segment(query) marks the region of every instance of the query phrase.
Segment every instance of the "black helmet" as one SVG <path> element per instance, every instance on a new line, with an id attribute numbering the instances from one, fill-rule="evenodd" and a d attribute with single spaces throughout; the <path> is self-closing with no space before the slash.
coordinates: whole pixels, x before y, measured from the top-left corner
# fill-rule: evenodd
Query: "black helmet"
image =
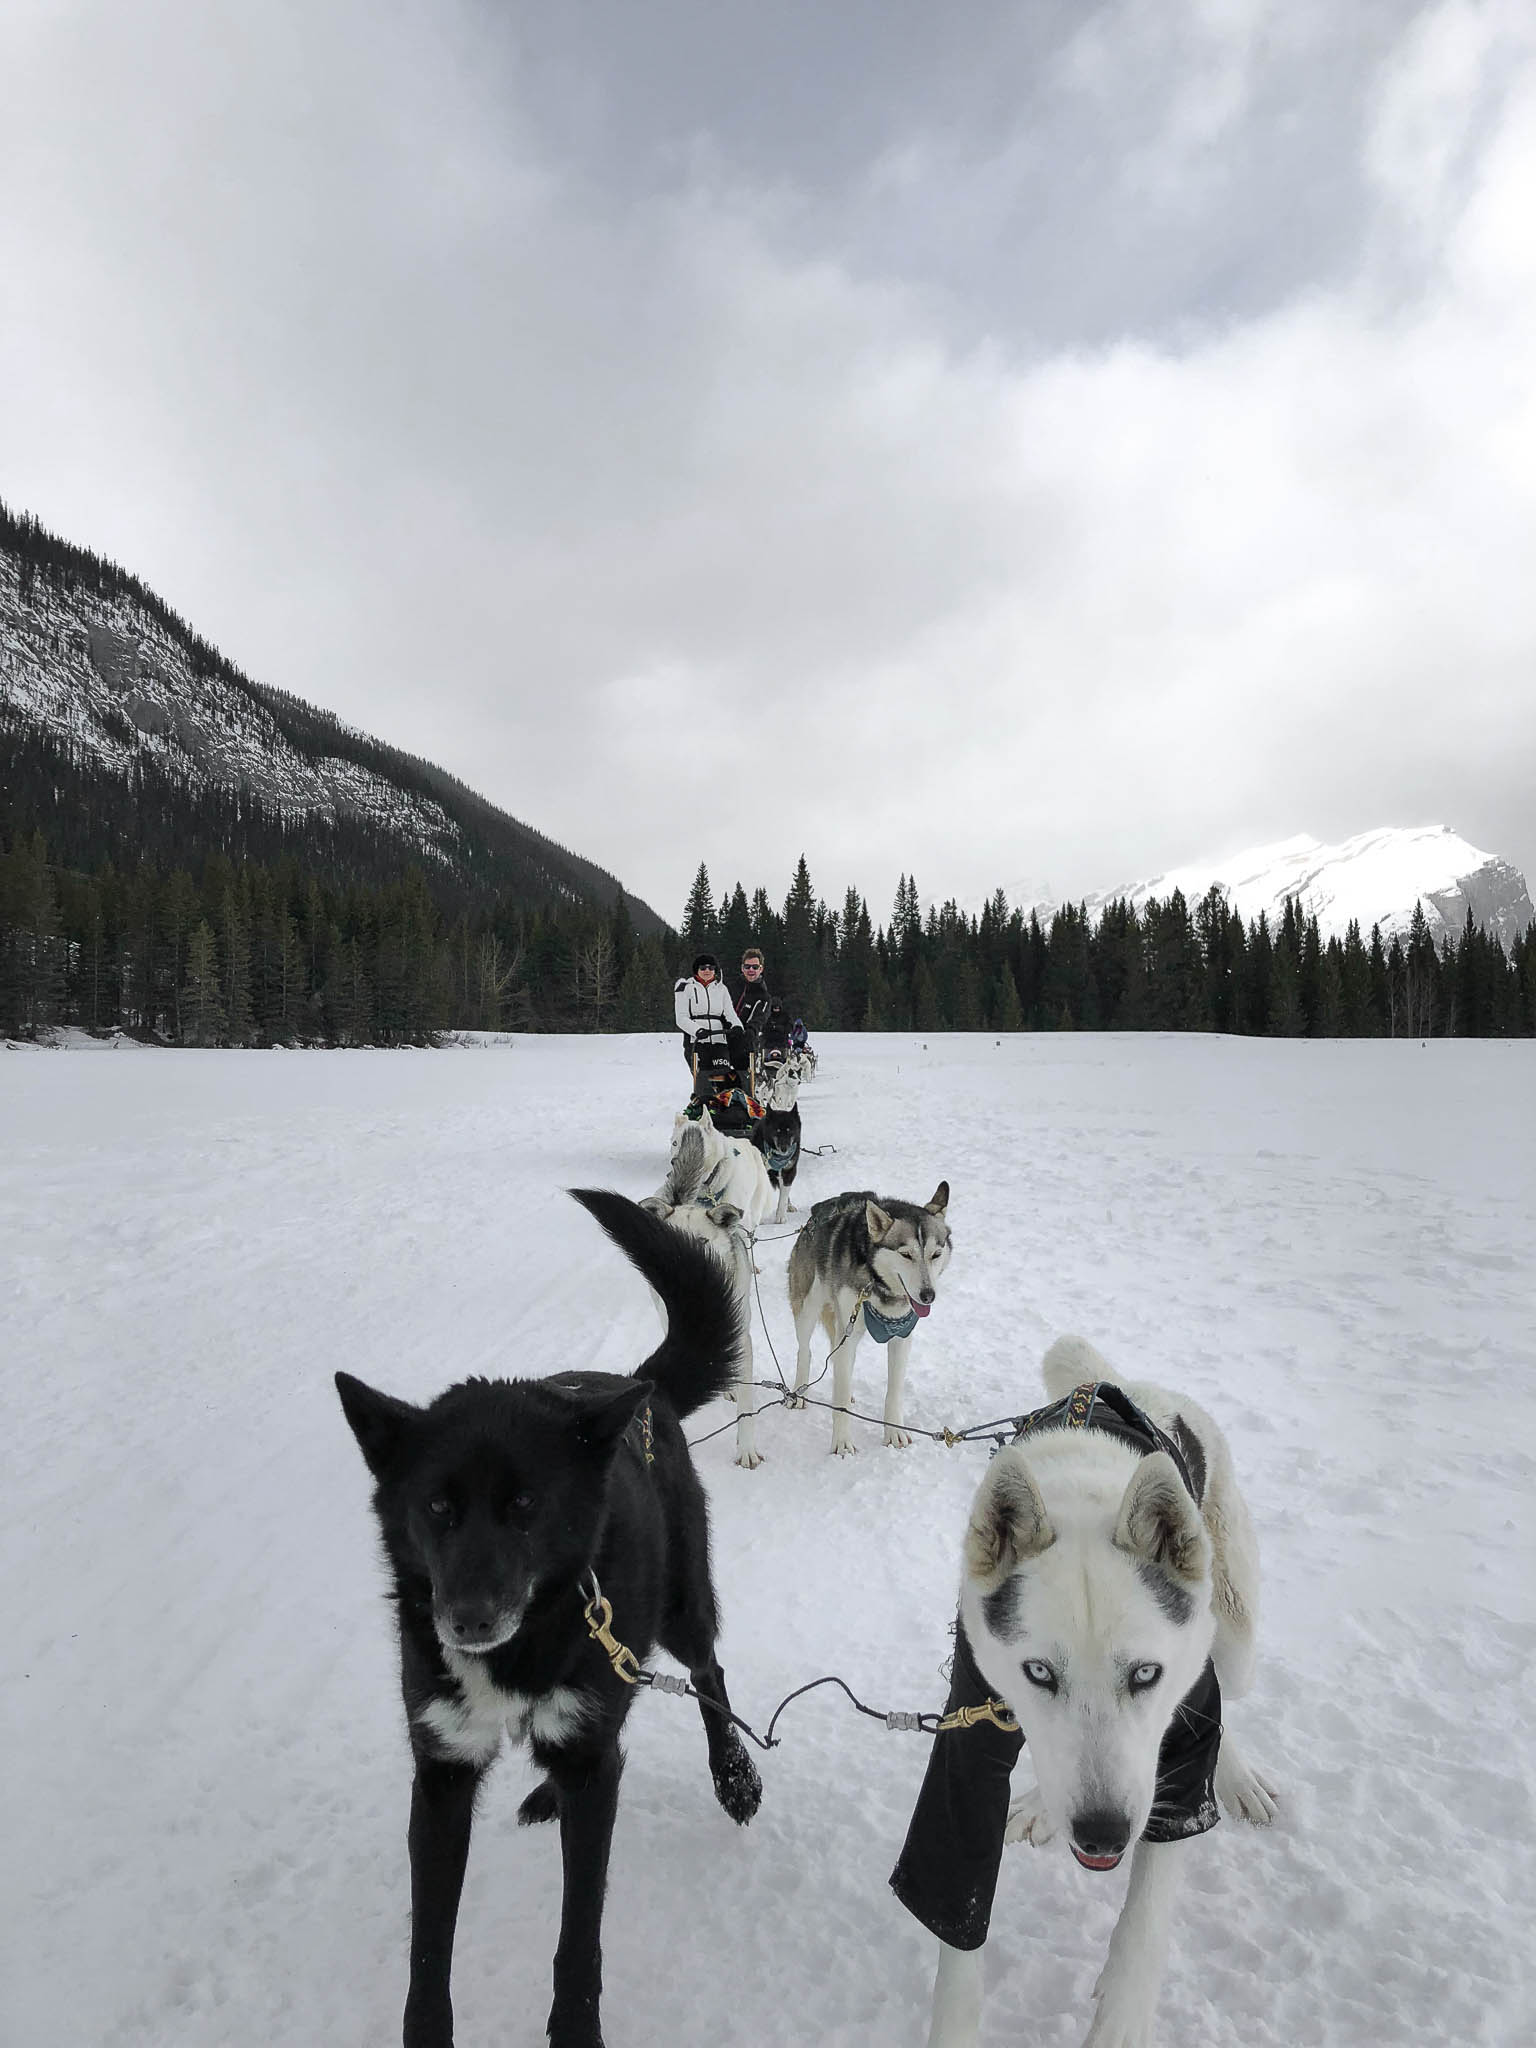
<path id="1" fill-rule="evenodd" d="M 701 968 L 707 967 L 719 974 L 719 963 L 715 955 L 708 952 L 702 952 L 693 960 L 691 972 L 696 976 Z"/>

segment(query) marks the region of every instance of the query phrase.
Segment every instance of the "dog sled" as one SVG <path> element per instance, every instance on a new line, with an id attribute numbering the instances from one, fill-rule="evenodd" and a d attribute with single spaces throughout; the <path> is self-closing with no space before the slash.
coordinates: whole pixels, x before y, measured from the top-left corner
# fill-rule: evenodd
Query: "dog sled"
<path id="1" fill-rule="evenodd" d="M 817 1056 L 809 1041 L 807 1030 L 802 1019 L 796 1016 L 789 1027 L 785 1064 L 798 1083 L 803 1084 L 814 1076 L 817 1066 Z"/>
<path id="2" fill-rule="evenodd" d="M 727 1136 L 739 1136 L 755 1142 L 756 1127 L 766 1112 L 757 1100 L 750 1070 L 748 1085 L 743 1087 L 733 1059 L 723 1048 L 706 1049 L 695 1053 L 693 1091 L 685 1114 L 696 1119 L 707 1108 L 713 1128 Z"/>

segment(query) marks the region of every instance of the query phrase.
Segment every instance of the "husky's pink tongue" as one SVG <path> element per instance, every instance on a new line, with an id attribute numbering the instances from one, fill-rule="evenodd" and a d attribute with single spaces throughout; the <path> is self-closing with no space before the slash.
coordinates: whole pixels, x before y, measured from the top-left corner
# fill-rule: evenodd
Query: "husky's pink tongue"
<path id="1" fill-rule="evenodd" d="M 909 1296 L 909 1306 L 918 1317 L 925 1318 L 931 1313 L 931 1304 L 923 1304 L 914 1300 Z"/>
<path id="2" fill-rule="evenodd" d="M 1075 1844 L 1071 1844 L 1072 1853 L 1081 1866 L 1092 1871 L 1108 1871 L 1117 1867 L 1122 1858 L 1120 1854 L 1098 1857 L 1090 1856 L 1079 1850 Z"/>

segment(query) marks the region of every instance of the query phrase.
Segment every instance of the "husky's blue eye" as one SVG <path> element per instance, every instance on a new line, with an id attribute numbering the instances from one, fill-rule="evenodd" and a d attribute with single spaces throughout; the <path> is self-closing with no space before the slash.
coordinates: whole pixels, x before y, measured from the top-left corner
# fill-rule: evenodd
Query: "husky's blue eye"
<path id="1" fill-rule="evenodd" d="M 1022 1668 L 1024 1675 L 1033 1685 L 1053 1693 L 1057 1690 L 1057 1680 L 1050 1666 L 1042 1660 L 1032 1660 L 1025 1661 Z"/>
<path id="2" fill-rule="evenodd" d="M 1162 1675 L 1163 1667 L 1157 1663 L 1149 1662 L 1133 1667 L 1129 1677 L 1129 1687 L 1132 1694 L 1148 1690 L 1158 1682 Z"/>
<path id="3" fill-rule="evenodd" d="M 428 1512 L 437 1519 L 446 1519 L 452 1515 L 452 1503 L 445 1497 L 436 1497 L 428 1502 Z"/>

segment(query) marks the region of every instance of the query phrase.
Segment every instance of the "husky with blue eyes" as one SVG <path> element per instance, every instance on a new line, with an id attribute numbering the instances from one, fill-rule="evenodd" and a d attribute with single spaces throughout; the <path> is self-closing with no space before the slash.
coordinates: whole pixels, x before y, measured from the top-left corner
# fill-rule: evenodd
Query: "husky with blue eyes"
<path id="1" fill-rule="evenodd" d="M 856 1450 L 849 1422 L 855 1353 L 865 1333 L 887 1350 L 887 1389 L 883 1416 L 885 1445 L 906 1448 L 912 1440 L 903 1428 L 902 1392 L 912 1332 L 930 1313 L 953 1246 L 946 1214 L 950 1187 L 943 1181 L 926 1205 L 879 1197 L 868 1191 L 843 1194 L 816 1204 L 796 1239 L 788 1267 L 788 1286 L 797 1337 L 796 1394 L 803 1394 L 810 1383 L 811 1339 L 819 1322 L 828 1338 L 834 1412 L 831 1451 L 842 1457 Z"/>
<path id="2" fill-rule="evenodd" d="M 1013 1444 L 995 1456 L 976 1496 L 966 1534 L 950 1701 L 891 1885 L 941 1944 L 928 2048 L 975 2048 L 980 2022 L 983 1948 L 1004 1840 L 1045 1844 L 1060 1834 L 1082 1868 L 1107 1873 L 1131 1853 L 1128 1891 L 1097 1986 L 1086 2048 L 1149 2048 L 1185 1842 L 1217 1824 L 1219 1806 L 1257 1825 L 1274 1816 L 1274 1788 L 1239 1756 L 1222 1724 L 1222 1697 L 1241 1697 L 1251 1681 L 1257 1608 L 1257 1547 L 1224 1436 L 1199 1405 L 1149 1384 L 1114 1384 L 1107 1363 L 1081 1338 L 1065 1338 L 1044 1359 L 1047 1406 L 1025 1419 Z M 1026 1742 L 1038 1783 L 1011 1799 L 1010 1772 Z"/>

